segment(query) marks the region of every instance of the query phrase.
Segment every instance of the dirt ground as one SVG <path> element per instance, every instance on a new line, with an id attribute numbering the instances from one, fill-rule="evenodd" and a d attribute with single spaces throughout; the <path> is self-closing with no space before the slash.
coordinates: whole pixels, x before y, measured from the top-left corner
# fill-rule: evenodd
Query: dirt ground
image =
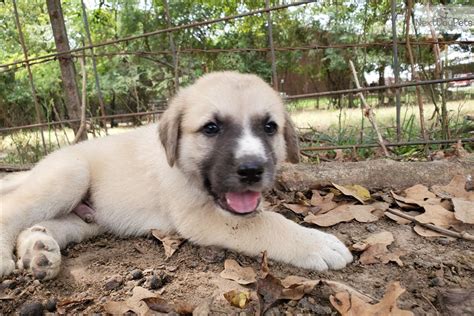
<path id="1" fill-rule="evenodd" d="M 224 260 L 233 258 L 243 266 L 250 266 L 256 271 L 260 269 L 260 258 L 247 257 L 228 250 L 199 247 L 187 242 L 183 244 L 173 256 L 167 260 L 162 246 L 154 237 L 120 239 L 107 234 L 82 243 L 68 246 L 63 252 L 62 270 L 56 279 L 48 281 L 33 280 L 31 276 L 18 271 L 3 280 L 0 286 L 0 314 L 16 313 L 34 315 L 48 310 L 63 313 L 104 313 L 107 302 L 125 300 L 131 296 L 134 287 L 140 286 L 160 295 L 170 302 L 183 302 L 200 308 L 214 315 L 256 315 L 255 304 L 250 304 L 244 309 L 231 306 L 222 295 L 229 290 L 243 288 L 235 282 L 218 276 L 224 268 Z M 362 293 L 373 297 L 376 301 L 381 299 L 389 283 L 397 280 L 406 291 L 398 300 L 398 307 L 411 311 L 416 315 L 457 315 L 468 314 L 474 310 L 474 249 L 472 241 L 449 239 L 444 237 L 428 238 L 417 235 L 410 224 L 402 225 L 382 216 L 378 221 L 371 223 L 350 222 L 319 229 L 334 234 L 349 246 L 376 232 L 390 231 L 396 239 L 388 248 L 402 251 L 403 267 L 394 263 L 362 265 L 356 252 L 354 262 L 341 271 L 314 272 L 271 261 L 269 265 L 271 273 L 278 278 L 295 275 L 313 279 L 328 279 L 346 284 Z M 329 300 L 330 291 L 322 285 L 316 287 L 299 301 L 281 300 L 268 310 L 264 315 L 306 315 L 311 314 L 326 315 L 338 315 Z M 282 207 L 276 209 L 291 219 L 296 219 L 295 215 Z M 255 292 L 255 284 L 245 287 Z"/>

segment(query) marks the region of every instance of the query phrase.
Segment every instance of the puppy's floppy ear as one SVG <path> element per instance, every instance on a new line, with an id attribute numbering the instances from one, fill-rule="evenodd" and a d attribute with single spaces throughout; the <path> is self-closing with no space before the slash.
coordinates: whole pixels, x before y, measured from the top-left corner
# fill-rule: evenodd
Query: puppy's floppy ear
<path id="1" fill-rule="evenodd" d="M 159 121 L 159 136 L 162 144 L 165 150 L 166 155 L 168 163 L 172 168 L 178 157 L 179 142 L 180 134 L 180 128 L 182 117 L 182 113 L 179 108 L 175 102 L 179 102 L 175 98 L 170 104 L 167 110 L 164 112 Z"/>
<path id="2" fill-rule="evenodd" d="M 284 136 L 286 144 L 287 156 L 287 160 L 292 163 L 297 163 L 300 161 L 299 156 L 299 150 L 300 152 L 299 143 L 299 139 L 294 126 L 288 113 L 285 113 L 285 119 Z"/>

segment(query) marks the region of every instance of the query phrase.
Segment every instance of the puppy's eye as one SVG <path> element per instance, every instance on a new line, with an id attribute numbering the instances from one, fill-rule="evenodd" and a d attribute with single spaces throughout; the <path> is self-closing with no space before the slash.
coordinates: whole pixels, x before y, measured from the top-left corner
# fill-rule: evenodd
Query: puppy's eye
<path id="1" fill-rule="evenodd" d="M 267 122 L 264 126 L 264 131 L 269 135 L 274 135 L 276 132 L 278 128 L 277 124 L 275 122 L 271 121 L 269 122 Z"/>
<path id="2" fill-rule="evenodd" d="M 204 125 L 202 129 L 202 133 L 208 136 L 213 136 L 219 133 L 220 129 L 220 128 L 217 124 L 213 122 L 210 122 L 205 125 Z"/>

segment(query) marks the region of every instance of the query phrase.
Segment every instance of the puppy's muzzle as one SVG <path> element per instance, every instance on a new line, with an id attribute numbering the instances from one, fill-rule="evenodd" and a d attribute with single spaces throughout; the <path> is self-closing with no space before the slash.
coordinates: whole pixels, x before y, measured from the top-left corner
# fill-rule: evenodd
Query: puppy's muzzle
<path id="1" fill-rule="evenodd" d="M 262 176 L 264 172 L 264 162 L 259 160 L 248 160 L 242 163 L 238 166 L 237 173 L 239 176 L 241 182 L 248 185 L 256 184 L 262 180 Z"/>

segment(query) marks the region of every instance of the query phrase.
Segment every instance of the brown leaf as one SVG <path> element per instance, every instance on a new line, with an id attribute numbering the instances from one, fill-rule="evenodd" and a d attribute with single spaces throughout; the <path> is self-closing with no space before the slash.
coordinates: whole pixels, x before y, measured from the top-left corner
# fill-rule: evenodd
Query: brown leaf
<path id="1" fill-rule="evenodd" d="M 311 205 L 319 207 L 321 209 L 316 213 L 319 214 L 324 214 L 338 206 L 338 204 L 337 203 L 333 201 L 334 195 L 333 193 L 329 193 L 324 196 L 320 195 L 319 191 L 313 189 L 312 194 L 311 201 Z"/>
<path id="2" fill-rule="evenodd" d="M 422 199 L 418 200 L 413 198 L 407 197 L 402 196 L 397 194 L 392 191 L 391 193 L 394 198 L 395 198 L 397 203 L 400 207 L 409 209 L 410 208 L 414 208 L 409 205 L 414 205 L 419 207 L 423 207 L 425 205 L 439 205 L 441 201 L 441 199 L 437 198 L 428 198 L 425 200 Z M 414 196 L 416 196 L 415 193 Z"/>
<path id="3" fill-rule="evenodd" d="M 381 263 L 385 264 L 389 262 L 396 262 L 399 266 L 403 266 L 403 263 L 399 257 L 403 254 L 401 251 L 390 252 L 387 247 L 394 242 L 393 233 L 386 231 L 374 234 L 373 234 L 368 237 L 364 241 L 354 244 L 351 248 L 357 251 L 364 251 L 360 257 L 360 262 L 363 264 L 370 264 Z"/>
<path id="4" fill-rule="evenodd" d="M 424 205 L 425 212 L 423 214 L 415 216 L 415 219 L 422 223 L 429 223 L 446 228 L 459 223 L 459 221 L 454 217 L 454 213 L 449 211 L 445 209 L 439 205 Z"/>
<path id="5" fill-rule="evenodd" d="M 297 300 L 301 299 L 304 295 L 310 293 L 314 288 L 321 281 L 317 280 L 311 280 L 303 277 L 295 276 L 289 276 L 284 279 L 281 282 L 284 288 L 282 291 L 282 298 L 286 299 Z"/>
<path id="6" fill-rule="evenodd" d="M 250 300 L 250 292 L 248 291 L 232 290 L 223 294 L 226 300 L 233 306 L 241 308 L 241 309 L 245 308 L 248 304 Z"/>
<path id="7" fill-rule="evenodd" d="M 452 202 L 454 207 L 454 214 L 455 218 L 463 222 L 464 223 L 470 224 L 474 224 L 474 201 L 469 201 L 459 198 L 452 198 Z"/>
<path id="8" fill-rule="evenodd" d="M 326 227 L 334 225 L 341 222 L 346 222 L 350 221 L 354 219 L 360 222 L 373 222 L 378 220 L 380 218 L 372 212 L 379 210 L 384 211 L 389 207 L 388 203 L 381 202 L 377 202 L 369 205 L 351 205 L 347 204 L 341 205 L 332 210 L 325 214 L 320 215 L 316 215 L 310 214 L 304 218 L 304 221 L 310 223 L 315 224 L 319 226 Z"/>
<path id="9" fill-rule="evenodd" d="M 333 183 L 331 184 L 335 187 L 345 195 L 354 197 L 356 199 L 363 204 L 367 201 L 371 199 L 371 197 L 369 191 L 365 188 L 359 185 L 345 186 L 340 185 Z"/>
<path id="10" fill-rule="evenodd" d="M 185 240 L 178 235 L 176 234 L 169 235 L 164 233 L 159 230 L 155 229 L 152 229 L 151 234 L 160 241 L 162 242 L 165 252 L 166 259 L 170 258 L 176 251 L 179 247 Z"/>
<path id="11" fill-rule="evenodd" d="M 270 270 L 269 271 L 268 261 L 267 252 L 266 250 L 262 252 L 262 256 L 260 268 L 259 274 L 259 278 L 264 278 L 268 275 Z"/>
<path id="12" fill-rule="evenodd" d="M 149 298 L 159 297 L 159 295 L 151 292 L 146 289 L 142 287 L 136 286 L 132 292 L 132 297 L 131 297 L 124 301 L 116 302 L 107 302 L 104 306 L 105 312 L 112 314 L 123 314 L 129 311 L 133 312 L 139 315 L 143 315 L 149 312 L 150 309 L 147 305 L 143 300 Z"/>
<path id="13" fill-rule="evenodd" d="M 419 235 L 425 237 L 443 237 L 454 240 L 454 238 L 445 235 L 429 229 L 423 226 L 416 224 L 413 229 Z"/>
<path id="14" fill-rule="evenodd" d="M 373 234 L 361 242 L 355 243 L 357 244 L 352 245 L 352 249 L 356 250 L 357 251 L 363 251 L 365 250 L 369 247 L 376 244 L 380 244 L 388 246 L 389 245 L 394 241 L 394 238 L 392 233 L 387 231 L 383 231 L 383 232 Z"/>
<path id="15" fill-rule="evenodd" d="M 283 206 L 297 214 L 307 215 L 309 211 L 310 207 L 306 205 L 297 204 L 293 204 L 283 203 Z"/>
<path id="16" fill-rule="evenodd" d="M 411 221 L 402 217 L 401 217 L 389 212 L 385 212 L 384 215 L 391 219 L 395 221 L 399 224 L 407 224 L 411 223 Z M 419 214 L 417 212 L 415 216 Z"/>
<path id="17" fill-rule="evenodd" d="M 150 310 L 155 311 L 161 313 L 176 313 L 180 315 L 192 315 L 193 311 L 195 307 L 187 303 L 182 302 L 176 303 L 171 303 L 167 300 L 160 297 L 153 297 L 149 298 L 142 299 L 150 309 Z"/>
<path id="18" fill-rule="evenodd" d="M 280 280 L 276 278 L 273 275 L 269 274 L 264 278 L 259 278 L 257 281 L 257 293 L 259 297 L 260 303 L 260 308 L 262 314 L 267 310 L 274 304 L 282 298 L 283 286 Z"/>
<path id="19" fill-rule="evenodd" d="M 399 282 L 393 282 L 388 287 L 382 300 L 376 304 L 370 304 L 361 300 L 361 299 L 347 292 L 340 292 L 330 296 L 331 303 L 338 312 L 343 316 L 373 316 L 377 315 L 396 316 L 408 316 L 414 315 L 412 312 L 399 309 L 396 304 L 398 298 L 405 290 L 401 288 Z"/>
<path id="20" fill-rule="evenodd" d="M 224 270 L 220 274 L 221 278 L 229 279 L 235 281 L 240 284 L 244 285 L 254 283 L 256 282 L 256 274 L 254 270 L 250 267 L 241 267 L 235 260 L 231 259 L 226 259 L 224 265 Z"/>
<path id="21" fill-rule="evenodd" d="M 436 196 L 434 193 L 430 192 L 426 186 L 419 184 L 418 184 L 404 190 L 406 198 L 412 199 L 418 201 L 426 201 L 430 199 L 436 198 Z"/>
<path id="22" fill-rule="evenodd" d="M 458 175 L 453 178 L 449 184 L 445 186 L 441 186 L 437 185 L 432 186 L 432 191 L 438 196 L 445 199 L 450 198 L 461 198 L 470 201 L 474 201 L 474 192 L 467 191 L 465 188 L 466 181 L 466 177 L 462 175 Z"/>

